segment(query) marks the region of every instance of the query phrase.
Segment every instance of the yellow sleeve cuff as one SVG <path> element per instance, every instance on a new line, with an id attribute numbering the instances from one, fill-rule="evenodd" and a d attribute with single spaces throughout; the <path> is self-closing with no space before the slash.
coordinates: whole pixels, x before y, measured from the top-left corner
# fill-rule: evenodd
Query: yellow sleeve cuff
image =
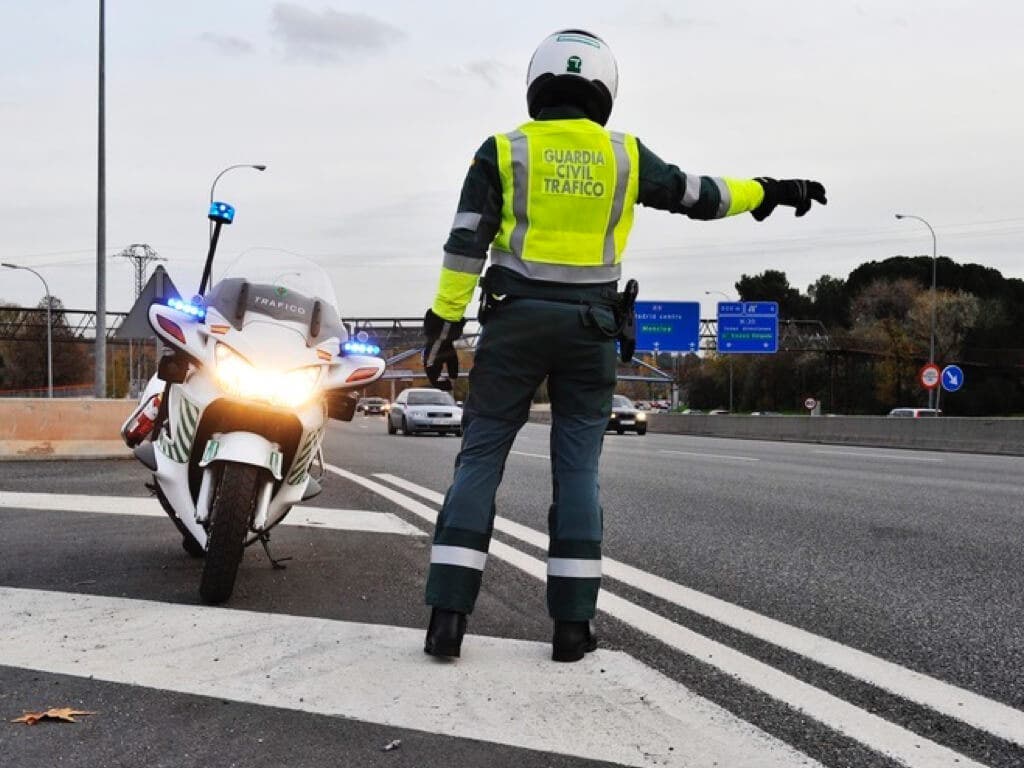
<path id="1" fill-rule="evenodd" d="M 438 290 L 431 308 L 434 314 L 448 321 L 457 322 L 464 317 L 466 308 L 472 298 L 479 275 L 455 271 L 442 266 Z"/>
<path id="2" fill-rule="evenodd" d="M 764 198 L 764 190 L 760 183 L 754 180 L 723 178 L 730 194 L 730 204 L 725 216 L 731 216 L 754 210 L 761 204 Z"/>

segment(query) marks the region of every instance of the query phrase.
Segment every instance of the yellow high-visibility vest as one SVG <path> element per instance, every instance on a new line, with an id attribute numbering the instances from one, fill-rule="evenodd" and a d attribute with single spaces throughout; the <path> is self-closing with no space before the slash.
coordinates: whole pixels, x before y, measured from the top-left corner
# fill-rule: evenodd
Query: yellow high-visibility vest
<path id="1" fill-rule="evenodd" d="M 530 279 L 568 283 L 597 283 L 617 280 L 621 272 L 620 262 L 632 223 L 639 185 L 639 156 L 635 137 L 607 130 L 596 123 L 582 119 L 533 121 L 510 133 L 495 136 L 503 200 L 500 228 L 490 250 L 491 263 L 511 269 Z"/>

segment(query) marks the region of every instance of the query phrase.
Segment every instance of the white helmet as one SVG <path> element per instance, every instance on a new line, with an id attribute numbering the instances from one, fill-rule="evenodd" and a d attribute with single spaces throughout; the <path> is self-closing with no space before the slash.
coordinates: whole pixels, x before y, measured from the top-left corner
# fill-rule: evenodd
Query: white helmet
<path id="1" fill-rule="evenodd" d="M 532 57 L 527 74 L 527 96 L 529 115 L 535 118 L 543 107 L 570 104 L 581 107 L 592 120 L 603 125 L 607 122 L 617 93 L 618 77 L 617 63 L 606 43 L 595 35 L 581 30 L 564 30 L 551 35 L 541 42 Z"/>

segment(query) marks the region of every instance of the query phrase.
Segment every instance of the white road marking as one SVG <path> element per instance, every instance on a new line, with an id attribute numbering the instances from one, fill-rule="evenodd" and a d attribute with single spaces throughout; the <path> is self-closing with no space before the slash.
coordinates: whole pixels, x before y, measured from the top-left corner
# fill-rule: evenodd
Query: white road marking
<path id="1" fill-rule="evenodd" d="M 821 765 L 624 653 L 601 650 L 570 666 L 551 663 L 549 644 L 472 635 L 458 664 L 440 663 L 422 654 L 422 630 L 285 615 L 26 589 L 0 588 L 0 657 L 6 665 L 274 707 L 339 716 L 434 733 L 629 765 L 749 768 L 790 768 Z"/>
<path id="2" fill-rule="evenodd" d="M 720 454 L 713 454 L 704 452 L 690 451 L 685 451 L 662 449 L 657 452 L 667 454 L 674 454 L 702 458 L 709 458 L 757 462 L 761 460 L 760 458 L 734 455 Z"/>
<path id="3" fill-rule="evenodd" d="M 912 461 L 934 463 L 944 463 L 942 458 L 908 456 L 896 453 L 870 453 L 850 451 L 834 450 L 813 450 L 814 454 L 845 456 L 891 460 Z"/>
<path id="4" fill-rule="evenodd" d="M 162 517 L 166 516 L 157 499 L 148 497 L 98 496 L 71 494 L 60 494 L 0 492 L 0 509 L 7 508 Z M 296 505 L 281 524 L 339 530 L 425 536 L 426 533 L 391 513 L 346 509 L 325 508 Z"/>
<path id="5" fill-rule="evenodd" d="M 510 450 L 510 453 L 523 456 L 539 458 L 546 459 L 550 459 L 550 455 L 546 454 L 532 453 L 515 450 Z"/>
<path id="6" fill-rule="evenodd" d="M 1000 703 L 814 634 L 699 592 L 604 556 L 602 561 L 605 575 L 726 625 L 806 657 L 1012 742 L 1024 745 L 1024 713 Z M 624 615 L 634 615 L 635 611 L 642 611 L 650 616 L 639 615 L 643 625 L 634 624 L 660 639 L 675 635 L 675 625 L 659 616 L 602 591 L 601 609 L 623 618 L 608 609 L 608 600 L 614 601 Z M 499 516 L 494 520 L 496 529 L 541 549 L 547 549 L 548 537 L 540 532 Z M 438 504 L 444 502 L 441 494 L 393 475 L 377 474 L 379 478 Z M 772 688 L 762 688 L 771 695 L 775 695 Z M 494 545 L 500 542 L 492 542 L 491 553 L 495 553 Z"/>

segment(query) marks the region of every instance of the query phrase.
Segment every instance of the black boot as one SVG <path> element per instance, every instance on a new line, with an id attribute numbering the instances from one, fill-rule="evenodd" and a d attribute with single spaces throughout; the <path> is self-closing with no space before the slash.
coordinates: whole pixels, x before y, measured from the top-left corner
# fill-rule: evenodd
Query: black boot
<path id="1" fill-rule="evenodd" d="M 467 625 L 466 615 L 459 612 L 445 609 L 433 608 L 425 642 L 424 650 L 427 654 L 440 657 L 459 657 L 463 638 Z"/>
<path id="2" fill-rule="evenodd" d="M 555 620 L 552 643 L 553 649 L 552 660 L 562 662 L 573 662 L 581 660 L 587 652 L 593 652 L 597 647 L 597 637 L 591 633 L 589 621 L 565 621 Z"/>

